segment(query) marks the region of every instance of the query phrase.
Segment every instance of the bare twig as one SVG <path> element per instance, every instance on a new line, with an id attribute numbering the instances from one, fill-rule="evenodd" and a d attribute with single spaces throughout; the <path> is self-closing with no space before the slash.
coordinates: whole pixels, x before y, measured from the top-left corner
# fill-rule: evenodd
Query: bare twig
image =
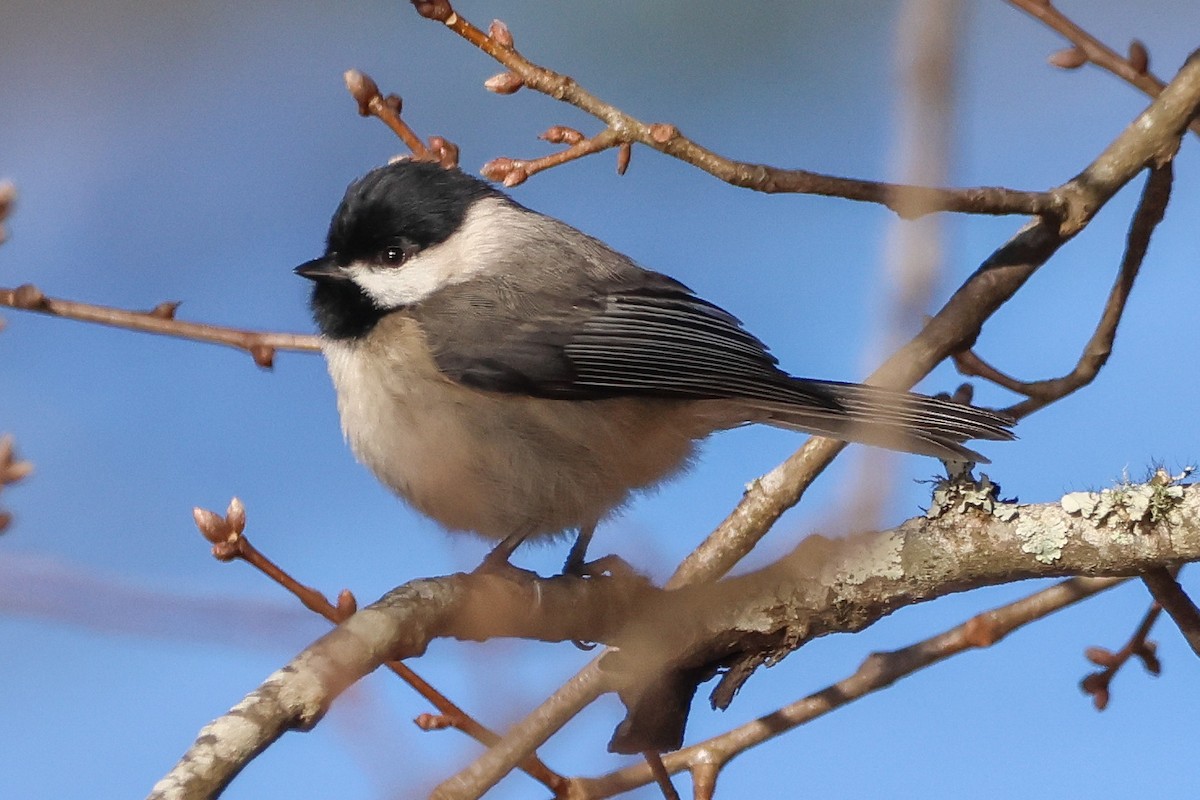
<path id="1" fill-rule="evenodd" d="M 1020 419 L 1091 384 L 1110 357 L 1118 328 L 1134 283 L 1145 258 L 1153 231 L 1162 220 L 1169 202 L 1173 178 L 1172 162 L 1168 161 L 1161 166 L 1151 168 L 1127 235 L 1126 247 L 1117 277 L 1111 290 L 1098 324 L 1071 372 L 1061 377 L 1029 382 L 1020 381 L 996 369 L 970 349 L 953 355 L 956 368 L 964 375 L 982 377 L 1015 392 L 1027 395 L 1027 399 L 1005 410 L 1006 414 Z"/>
<path id="2" fill-rule="evenodd" d="M 1123 57 L 1082 28 L 1065 15 L 1048 0 L 1007 0 L 1011 5 L 1037 19 L 1061 35 L 1072 44 L 1071 48 L 1051 57 L 1051 64 L 1064 68 L 1077 68 L 1089 62 L 1115 75 L 1152 97 L 1157 97 L 1167 83 L 1149 72 L 1149 57 L 1144 44 L 1135 39 L 1131 41 L 1128 58 Z M 1193 121 L 1190 126 L 1191 132 L 1200 135 L 1200 121 Z"/>
<path id="3" fill-rule="evenodd" d="M 34 470 L 31 462 L 16 460 L 12 436 L 4 433 L 0 438 L 0 490 L 25 478 Z M 6 530 L 11 523 L 12 516 L 0 508 L 0 532 Z"/>
<path id="4" fill-rule="evenodd" d="M 178 303 L 164 302 L 149 311 L 131 311 L 104 306 L 47 297 L 36 286 L 26 284 L 14 289 L 0 288 L 0 305 L 60 317 L 138 331 L 223 345 L 248 352 L 261 368 L 272 368 L 276 350 L 307 352 L 319 352 L 319 339 L 311 335 L 263 332 L 181 321 L 174 318 Z"/>
<path id="5" fill-rule="evenodd" d="M 343 589 L 336 605 L 330 603 L 320 591 L 299 582 L 250 543 L 245 534 L 245 510 L 240 500 L 233 498 L 224 517 L 207 509 L 196 508 L 193 513 L 199 531 L 213 546 L 213 556 L 221 561 L 244 560 L 299 599 L 305 607 L 337 625 L 349 618 L 357 609 L 357 602 L 351 592 Z M 415 723 L 424 730 L 435 730 L 450 727 L 456 728 L 486 746 L 493 746 L 501 738 L 455 704 L 402 661 L 392 660 L 384 664 L 440 711 L 436 720 L 422 714 Z M 534 754 L 522 761 L 519 767 L 553 792 L 555 797 L 564 797 L 568 782 L 560 775 L 551 770 Z"/>
<path id="6" fill-rule="evenodd" d="M 955 189 L 920 187 L 849 179 L 796 169 L 787 169 L 727 159 L 685 137 L 673 124 L 643 122 L 590 93 L 573 79 L 533 63 L 515 49 L 505 27 L 503 36 L 496 36 L 496 26 L 487 34 L 458 14 L 447 0 L 412 0 L 419 14 L 441 23 L 503 65 L 522 85 L 574 106 L 602 121 L 622 143 L 640 143 L 697 167 L 732 185 L 769 193 L 782 192 L 815 194 L 882 204 L 901 215 L 946 211 L 986 214 L 1010 214 L 1058 216 L 1062 209 L 1061 199 L 1052 193 L 1019 191 L 996 187 Z"/>
<path id="7" fill-rule="evenodd" d="M 383 96 L 374 80 L 360 71 L 352 69 L 344 72 L 344 80 L 348 90 L 358 104 L 360 116 L 376 116 L 399 136 L 413 154 L 414 159 L 421 161 L 434 161 L 447 168 L 458 166 L 459 151 L 456 145 L 439 136 L 431 136 L 427 146 L 401 117 L 402 99 L 394 94 Z"/>
<path id="8" fill-rule="evenodd" d="M 964 652 L 993 645 L 1015 630 L 1127 580 L 1119 578 L 1072 578 L 1014 602 L 980 614 L 949 630 L 899 650 L 871 654 L 853 675 L 778 710 L 712 738 L 667 755 L 663 760 L 671 773 L 691 771 L 694 783 L 714 784 L 720 769 L 735 757 L 755 746 L 872 693 L 889 687 L 902 678 Z M 652 777 L 645 765 L 634 765 L 598 778 L 577 779 L 583 797 L 595 799 L 614 796 L 650 782 Z"/>
<path id="9" fill-rule="evenodd" d="M 497 158 L 486 163 L 480 172 L 490 180 L 501 182 L 507 187 L 512 187 L 520 184 L 536 173 L 585 156 L 627 144 L 613 129 L 606 129 L 595 136 L 586 139 L 580 135 L 578 139 L 569 143 L 569 147 L 551 155 L 529 160 L 521 160 L 509 158 Z M 563 130 L 562 126 L 556 126 L 540 137 L 549 141 L 556 141 L 549 134 L 556 134 Z"/>
<path id="10" fill-rule="evenodd" d="M 1161 670 L 1161 665 L 1157 657 L 1155 644 L 1147 638 L 1153 626 L 1162 612 L 1162 607 L 1153 602 L 1127 643 L 1115 653 L 1101 647 L 1089 647 L 1085 652 L 1086 657 L 1093 663 L 1103 668 L 1099 671 L 1091 673 L 1080 682 L 1080 688 L 1092 698 L 1093 703 L 1097 710 L 1105 710 L 1110 699 L 1110 687 L 1112 680 L 1131 657 L 1137 657 L 1149 672 L 1157 676 Z"/>
<path id="11" fill-rule="evenodd" d="M 1149 570 L 1142 575 L 1142 579 L 1159 605 L 1166 611 L 1177 624 L 1189 645 L 1198 656 L 1200 656 L 1200 610 L 1182 588 L 1175 577 L 1167 567 Z"/>

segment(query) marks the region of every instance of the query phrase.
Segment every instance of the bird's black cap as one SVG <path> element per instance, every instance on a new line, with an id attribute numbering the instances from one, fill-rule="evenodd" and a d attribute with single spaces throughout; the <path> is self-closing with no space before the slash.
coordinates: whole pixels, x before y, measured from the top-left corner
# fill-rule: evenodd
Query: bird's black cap
<path id="1" fill-rule="evenodd" d="M 297 267 L 294 272 L 315 282 L 310 302 L 316 323 L 324 336 L 336 339 L 364 337 L 384 315 L 395 309 L 380 309 L 338 268 L 356 261 L 371 261 L 388 248 L 401 245 L 416 252 L 445 241 L 460 227 L 470 207 L 481 198 L 504 195 L 486 183 L 455 168 L 447 169 L 435 163 L 401 160 L 369 172 L 349 186 L 330 223 L 324 256 Z"/>

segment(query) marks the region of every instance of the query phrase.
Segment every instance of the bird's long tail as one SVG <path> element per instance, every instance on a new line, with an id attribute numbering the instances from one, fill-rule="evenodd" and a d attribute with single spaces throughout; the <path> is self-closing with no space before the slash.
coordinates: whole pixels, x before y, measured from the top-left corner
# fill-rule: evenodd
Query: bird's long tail
<path id="1" fill-rule="evenodd" d="M 987 458 L 961 444 L 970 439 L 1013 440 L 1013 419 L 993 412 L 957 402 L 859 384 L 805 380 L 805 388 L 827 396 L 832 402 L 826 407 L 809 403 L 799 404 L 751 401 L 747 404 L 763 416 L 756 416 L 755 421 L 841 440 L 857 442 L 949 460 L 989 463 Z"/>

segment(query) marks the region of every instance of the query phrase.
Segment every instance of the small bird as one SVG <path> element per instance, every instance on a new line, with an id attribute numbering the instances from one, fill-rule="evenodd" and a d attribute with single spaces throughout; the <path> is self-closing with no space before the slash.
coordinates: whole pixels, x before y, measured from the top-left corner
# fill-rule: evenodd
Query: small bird
<path id="1" fill-rule="evenodd" d="M 449 530 L 471 532 L 500 541 L 484 565 L 503 566 L 521 541 L 579 531 L 564 570 L 586 575 L 585 552 L 595 527 L 638 491 L 650 489 L 690 465 L 698 442 L 716 431 L 757 423 L 953 460 L 987 462 L 961 443 L 969 439 L 1012 440 L 1011 419 L 969 405 L 864 385 L 791 377 L 738 319 L 665 274 L 648 270 L 599 241 L 556 219 L 524 207 L 482 180 L 433 163 L 402 160 L 374 170 L 350 185 L 331 221 L 324 255 L 294 270 L 315 283 L 310 302 L 334 386 L 344 435 L 357 458 L 394 492 Z"/>

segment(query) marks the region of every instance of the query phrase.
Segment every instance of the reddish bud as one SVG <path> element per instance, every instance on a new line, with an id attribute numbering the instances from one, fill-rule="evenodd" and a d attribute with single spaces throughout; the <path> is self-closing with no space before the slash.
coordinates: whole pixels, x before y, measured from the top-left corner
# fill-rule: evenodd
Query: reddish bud
<path id="1" fill-rule="evenodd" d="M 482 175 L 492 181 L 500 182 L 504 180 L 509 173 L 514 167 L 516 162 L 512 159 L 504 157 L 499 157 L 484 164 L 480 171 Z"/>
<path id="2" fill-rule="evenodd" d="M 453 168 L 459 165 L 460 152 L 457 145 L 447 140 L 443 137 L 434 135 L 429 138 L 429 148 L 436 161 L 445 168 Z"/>
<path id="3" fill-rule="evenodd" d="M 149 316 L 161 319 L 172 320 L 175 318 L 176 312 L 181 303 L 177 301 L 166 301 L 157 305 L 147 313 Z"/>
<path id="4" fill-rule="evenodd" d="M 262 368 L 269 369 L 273 367 L 275 348 L 269 345 L 259 343 L 251 346 L 249 351 L 255 363 Z"/>
<path id="5" fill-rule="evenodd" d="M 551 143 L 574 145 L 584 140 L 584 135 L 578 130 L 562 125 L 554 125 L 542 133 L 538 138 Z"/>
<path id="6" fill-rule="evenodd" d="M 679 131 L 674 125 L 666 123 L 655 123 L 650 126 L 650 135 L 652 140 L 663 145 L 679 135 Z"/>
<path id="7" fill-rule="evenodd" d="M 512 48 L 514 43 L 513 37 L 507 25 L 502 21 L 498 19 L 494 19 L 490 25 L 488 35 L 493 41 L 502 46 L 508 48 Z"/>
<path id="8" fill-rule="evenodd" d="M 373 99 L 379 96 L 379 89 L 376 83 L 367 75 L 355 69 L 349 69 L 344 74 L 344 82 L 349 92 L 358 105 L 358 111 L 361 116 L 370 116 L 370 104 Z"/>
<path id="9" fill-rule="evenodd" d="M 401 97 L 393 93 L 389 93 L 383 100 L 384 105 L 392 112 L 398 116 L 401 114 L 403 106 L 403 102 Z"/>
<path id="10" fill-rule="evenodd" d="M 423 731 L 435 731 L 453 727 L 453 723 L 446 715 L 437 715 L 424 713 L 417 716 L 414 720 L 414 724 Z"/>
<path id="11" fill-rule="evenodd" d="M 2 532 L 10 526 L 12 519 L 11 514 L 4 512 L 0 512 L 0 532 Z"/>
<path id="12" fill-rule="evenodd" d="M 345 589 L 338 593 L 336 607 L 342 621 L 357 612 L 357 601 L 351 590 Z"/>
<path id="13" fill-rule="evenodd" d="M 525 166 L 519 166 L 512 169 L 504 178 L 503 183 L 505 187 L 510 188 L 517 186 L 526 181 L 529 176 Z"/>
<path id="14" fill-rule="evenodd" d="M 206 540 L 214 544 L 219 544 L 227 542 L 233 534 L 232 530 L 224 518 L 211 510 L 195 507 L 193 511 L 193 517 L 197 527 Z"/>
<path id="15" fill-rule="evenodd" d="M 618 175 L 625 175 L 631 160 L 632 147 L 630 143 L 626 142 L 620 145 L 618 149 L 616 170 Z"/>
<path id="16" fill-rule="evenodd" d="M 1146 74 L 1149 68 L 1149 54 L 1147 48 L 1140 40 L 1135 39 L 1130 42 L 1128 53 L 1128 60 L 1131 67 L 1139 74 Z"/>
<path id="17" fill-rule="evenodd" d="M 443 22 L 448 22 L 454 13 L 453 9 L 447 0 L 413 0 L 413 5 L 418 14 L 426 18 Z"/>
<path id="18" fill-rule="evenodd" d="M 37 287 L 31 284 L 24 284 L 15 289 L 13 295 L 13 305 L 18 308 L 29 310 L 37 310 L 45 307 L 46 303 L 46 297 Z"/>
<path id="19" fill-rule="evenodd" d="M 521 89 L 524 85 L 524 81 L 517 75 L 511 72 L 502 72 L 491 77 L 484 82 L 484 88 L 491 92 L 502 95 L 509 95 L 514 93 Z"/>
<path id="20" fill-rule="evenodd" d="M 239 535 L 244 532 L 246 523 L 246 511 L 244 505 L 240 499 L 235 496 L 231 500 L 228 506 L 225 518 L 226 522 L 233 533 Z"/>
<path id="21" fill-rule="evenodd" d="M 1085 651 L 1085 657 L 1090 661 L 1099 666 L 1111 669 L 1119 665 L 1119 659 L 1115 654 L 1105 648 L 1097 647 L 1088 647 Z"/>
<path id="22" fill-rule="evenodd" d="M 1048 61 L 1049 65 L 1064 69 L 1077 69 L 1087 63 L 1088 58 L 1085 52 L 1077 47 L 1071 47 L 1056 52 L 1049 56 Z"/>

